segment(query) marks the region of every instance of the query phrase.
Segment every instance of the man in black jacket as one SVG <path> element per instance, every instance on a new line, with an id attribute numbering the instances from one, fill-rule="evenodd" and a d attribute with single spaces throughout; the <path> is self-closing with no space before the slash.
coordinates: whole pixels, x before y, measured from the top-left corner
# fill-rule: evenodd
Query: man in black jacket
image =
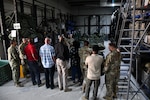
<path id="1" fill-rule="evenodd" d="M 59 41 L 55 46 L 56 59 L 56 63 L 58 72 L 58 82 L 59 88 L 60 90 L 64 90 L 64 92 L 67 92 L 73 90 L 69 88 L 67 86 L 67 74 L 68 70 L 67 72 L 68 68 L 67 70 L 67 64 L 66 66 L 68 59 L 69 61 L 69 50 L 66 44 L 65 44 L 63 36 L 60 36 L 58 37 Z"/>

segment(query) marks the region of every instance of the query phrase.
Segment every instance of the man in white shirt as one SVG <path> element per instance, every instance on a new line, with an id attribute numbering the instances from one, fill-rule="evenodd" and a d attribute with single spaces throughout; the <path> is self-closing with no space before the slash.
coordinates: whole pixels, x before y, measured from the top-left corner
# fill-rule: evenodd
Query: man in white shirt
<path id="1" fill-rule="evenodd" d="M 85 61 L 85 66 L 86 64 L 88 68 L 87 73 L 87 83 L 85 92 L 85 96 L 81 99 L 84 100 L 88 100 L 89 98 L 90 88 L 92 84 L 93 81 L 94 83 L 93 98 L 93 100 L 96 100 L 97 96 L 98 88 L 100 84 L 101 69 L 101 65 L 103 61 L 103 57 L 99 55 L 98 54 L 99 49 L 98 45 L 94 45 L 92 49 L 93 49 L 92 54 L 92 55 L 87 57 Z"/>

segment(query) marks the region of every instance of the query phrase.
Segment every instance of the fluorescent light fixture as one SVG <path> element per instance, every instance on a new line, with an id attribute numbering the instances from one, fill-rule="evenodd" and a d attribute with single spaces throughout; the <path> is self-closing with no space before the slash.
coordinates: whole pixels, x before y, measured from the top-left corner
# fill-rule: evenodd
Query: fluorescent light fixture
<path id="1" fill-rule="evenodd" d="M 115 5 L 115 3 L 112 3 L 113 8 Z"/>
<path id="2" fill-rule="evenodd" d="M 96 18 L 95 14 L 94 16 L 93 14 L 93 18 Z"/>

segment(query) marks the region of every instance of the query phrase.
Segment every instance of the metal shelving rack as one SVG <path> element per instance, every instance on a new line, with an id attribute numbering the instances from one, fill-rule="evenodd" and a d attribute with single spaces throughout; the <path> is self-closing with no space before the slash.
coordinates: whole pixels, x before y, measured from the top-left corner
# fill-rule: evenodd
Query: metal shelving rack
<path id="1" fill-rule="evenodd" d="M 129 93 L 136 93 L 137 95 L 137 92 L 142 94 L 146 99 L 146 100 L 148 99 L 145 95 L 140 89 L 140 86 L 135 86 L 137 90 L 135 91 L 131 90 L 131 84 L 133 83 L 131 79 L 132 75 L 132 68 L 133 66 L 136 67 L 136 77 L 138 74 L 137 66 L 137 62 L 135 66 L 133 63 L 133 61 L 134 59 L 136 63 L 137 58 L 136 60 L 135 58 L 141 51 L 143 52 L 149 52 L 146 50 L 142 51 L 142 50 L 140 50 L 140 46 L 143 45 L 143 41 L 145 36 L 147 33 L 149 26 L 150 28 L 150 24 L 149 20 L 144 20 L 143 17 L 143 12 L 147 10 L 150 10 L 149 8 L 146 8 L 142 7 L 143 0 L 141 2 L 141 7 L 137 7 L 136 4 L 137 4 L 137 0 L 126 0 L 126 2 L 123 2 L 123 0 L 121 2 L 119 17 L 118 19 L 117 26 L 115 36 L 119 33 L 118 43 L 117 44 L 120 49 L 121 49 L 121 53 L 123 56 L 122 60 L 126 62 L 126 63 L 120 65 L 126 67 L 126 70 L 124 71 L 128 72 L 126 74 L 125 80 L 126 79 L 128 84 L 126 84 L 127 89 L 126 94 L 126 100 L 130 100 L 129 97 Z M 134 26 L 138 23 L 135 22 L 138 22 L 139 26 L 142 21 L 148 21 L 148 23 L 149 24 L 145 25 L 145 29 L 143 30 L 136 27 Z M 140 12 L 141 16 L 141 18 L 140 20 L 136 18 L 136 12 Z M 126 26 L 127 21 L 131 21 L 132 23 L 130 24 L 132 27 L 125 28 Z M 122 21 L 121 29 L 119 31 L 119 26 L 120 18 L 121 16 L 123 20 Z M 137 37 L 135 37 L 136 32 L 137 33 L 142 33 L 141 36 Z M 123 45 L 123 41 L 130 41 L 130 43 L 128 44 L 124 43 Z M 129 19 L 128 15 L 132 15 L 130 19 Z M 126 4 L 126 8 L 122 6 L 125 4 Z M 135 95 L 131 98 L 131 100 L 133 99 Z M 129 35 L 124 35 L 127 34 Z M 120 70 L 123 71 L 125 70 Z"/>

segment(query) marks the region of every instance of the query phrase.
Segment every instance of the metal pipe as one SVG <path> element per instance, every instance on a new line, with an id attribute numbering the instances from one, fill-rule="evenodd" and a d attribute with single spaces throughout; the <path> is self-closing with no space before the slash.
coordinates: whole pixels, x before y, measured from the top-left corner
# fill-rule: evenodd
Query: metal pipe
<path id="1" fill-rule="evenodd" d="M 118 47 L 120 47 L 121 41 L 122 36 L 124 31 L 123 30 L 125 26 L 126 19 L 124 19 L 122 23 L 121 30 L 118 40 L 118 44 L 117 42 Z"/>
<path id="2" fill-rule="evenodd" d="M 24 14 L 24 1 L 22 0 L 20 0 L 20 12 Z"/>
<path id="3" fill-rule="evenodd" d="M 90 35 L 91 31 L 91 16 L 89 16 L 88 19 L 88 35 Z"/>
<path id="4" fill-rule="evenodd" d="M 138 83 L 138 66 L 139 68 L 138 63 L 138 57 L 136 55 L 136 80 Z"/>
<path id="5" fill-rule="evenodd" d="M 123 0 L 121 0 L 120 11 L 119 9 L 119 14 L 117 22 L 117 26 L 115 32 L 115 39 L 116 41 L 116 37 L 118 36 L 116 36 L 118 32 L 120 19 L 121 13 L 121 11 Z"/>
<path id="6" fill-rule="evenodd" d="M 17 23 L 17 19 L 18 21 L 17 16 L 17 5 L 16 0 L 13 0 L 14 6 L 14 11 L 15 19 L 15 23 Z M 20 43 L 19 36 L 19 32 L 17 28 L 16 33 L 17 31 L 17 38 L 16 36 L 17 40 L 18 46 Z"/>
<path id="7" fill-rule="evenodd" d="M 6 48 L 5 40 L 3 38 L 2 40 L 3 45 L 4 55 L 5 59 L 7 59 Z M 2 37 L 4 34 L 3 25 L 1 13 L 0 11 L 0 21 L 1 31 Z"/>

